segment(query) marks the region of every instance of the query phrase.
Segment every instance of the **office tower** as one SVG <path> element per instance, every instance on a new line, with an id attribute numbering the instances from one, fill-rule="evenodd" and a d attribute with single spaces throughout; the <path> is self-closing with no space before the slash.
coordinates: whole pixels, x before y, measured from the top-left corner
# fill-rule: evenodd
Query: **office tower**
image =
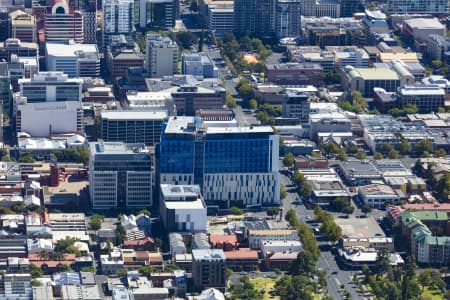
<path id="1" fill-rule="evenodd" d="M 90 44 L 97 43 L 97 5 L 96 0 L 72 0 L 74 5 L 75 9 L 80 11 L 83 16 L 84 38 L 84 42 Z"/>
<path id="2" fill-rule="evenodd" d="M 84 131 L 83 122 L 83 113 L 81 101 L 83 80 L 79 79 L 71 79 L 65 74 L 61 72 L 42 72 L 29 79 L 18 79 L 20 92 L 14 94 L 14 108 L 13 115 L 15 116 L 17 132 L 24 132 L 33 137 L 46 137 L 53 134 L 79 133 Z"/>
<path id="3" fill-rule="evenodd" d="M 302 16 L 308 17 L 312 17 L 316 16 L 316 4 L 317 0 L 302 0 L 301 3 L 301 12 Z"/>
<path id="4" fill-rule="evenodd" d="M 177 44 L 168 37 L 163 37 L 157 34 L 147 34 L 146 47 L 146 52 L 145 67 L 148 71 L 150 77 L 161 77 L 178 73 L 178 48 Z"/>
<path id="5" fill-rule="evenodd" d="M 37 33 L 36 22 L 35 17 L 20 10 L 15 11 L 10 13 L 11 31 L 11 37 L 17 39 L 23 42 L 36 43 L 37 39 L 36 35 Z"/>
<path id="6" fill-rule="evenodd" d="M 71 9 L 65 0 L 59 0 L 54 2 L 50 12 L 46 13 L 44 17 L 45 42 L 67 42 L 72 40 L 78 43 L 84 43 L 83 18 L 81 12 Z"/>
<path id="7" fill-rule="evenodd" d="M 46 63 L 48 71 L 58 71 L 63 72 L 71 77 L 100 77 L 100 55 L 96 44 L 82 44 L 70 43 L 66 44 L 58 43 L 46 43 L 45 47 L 46 51 Z"/>
<path id="8" fill-rule="evenodd" d="M 4 41 L 9 38 L 9 27 L 10 23 L 8 9 L 9 4 L 5 4 L 7 5 L 0 5 L 0 41 Z"/>
<path id="9" fill-rule="evenodd" d="M 277 0 L 235 0 L 234 4 L 235 22 L 235 30 L 239 35 L 248 34 L 259 37 L 273 37 L 275 33 L 276 2 Z"/>
<path id="10" fill-rule="evenodd" d="M 103 47 L 107 47 L 109 44 L 112 36 L 124 35 L 126 37 L 132 37 L 135 30 L 134 25 L 134 0 L 112 0 L 110 1 L 103 1 L 103 42 Z"/>
<path id="11" fill-rule="evenodd" d="M 175 26 L 175 22 L 179 17 L 179 0 L 140 0 L 139 25 L 142 29 L 147 28 L 152 28 L 156 29 L 169 30 Z"/>
<path id="12" fill-rule="evenodd" d="M 222 37 L 225 32 L 234 32 L 234 0 L 219 1 L 211 0 L 201 0 L 199 3 L 199 14 L 202 16 L 204 23 L 209 30 L 213 31 L 215 36 L 218 38 Z"/>
<path id="13" fill-rule="evenodd" d="M 90 195 L 93 209 L 126 208 L 131 208 L 148 207 L 152 206 L 152 162 L 150 154 L 142 145 L 130 144 L 126 144 L 122 142 L 105 142 L 101 140 L 94 142 L 89 143 L 89 160 L 90 172 L 89 176 L 90 186 Z"/>
<path id="14" fill-rule="evenodd" d="M 159 142 L 163 123 L 168 118 L 167 111 L 146 111 L 132 110 L 122 111 L 113 110 L 109 111 L 101 111 L 101 136 L 104 141 L 122 141 L 126 143 L 139 143 L 152 146 Z"/>
<path id="15" fill-rule="evenodd" d="M 195 289 L 215 288 L 224 291 L 226 284 L 226 259 L 222 249 L 194 249 L 192 252 L 192 277 Z"/>
<path id="16" fill-rule="evenodd" d="M 7 62 L 0 62 L 0 106 L 1 104 L 3 111 L 1 112 L 9 113 L 11 109 L 11 77 L 9 69 L 8 64 Z"/>
<path id="17" fill-rule="evenodd" d="M 20 79 L 19 82 L 21 96 L 26 97 L 28 103 L 64 101 L 76 101 L 81 102 L 82 94 L 82 87 L 83 81 L 82 79 L 68 78 L 68 75 L 61 72 L 41 72 L 30 79 Z"/>
<path id="18" fill-rule="evenodd" d="M 416 13 L 425 14 L 449 14 L 449 2 L 446 0 L 388 0 L 386 4 L 386 11 L 392 14 L 395 13 L 412 14 Z"/>
<path id="19" fill-rule="evenodd" d="M 298 37 L 301 33 L 301 4 L 300 0 L 277 0 L 276 5 L 276 22 L 275 29 L 277 38 L 294 37 Z"/>
<path id="20" fill-rule="evenodd" d="M 364 12 L 364 5 L 362 1 L 363 0 L 340 0 L 340 3 L 341 17 L 351 17 L 356 13 L 360 12 Z"/>
<path id="21" fill-rule="evenodd" d="M 310 109 L 309 95 L 305 93 L 296 91 L 288 90 L 284 95 L 282 107 L 283 117 L 288 118 L 297 118 L 302 123 L 307 123 L 309 119 Z"/>
<path id="22" fill-rule="evenodd" d="M 256 206 L 277 204 L 280 200 L 280 179 L 278 171 L 278 156 L 279 138 L 274 133 L 272 128 L 267 126 L 249 127 L 229 127 L 225 124 L 220 127 L 210 126 L 199 118 L 191 117 L 171 117 L 164 130 L 160 145 L 160 182 L 174 184 L 199 184 L 202 189 L 202 194 L 208 206 L 230 207 L 234 205 L 243 206 Z"/>

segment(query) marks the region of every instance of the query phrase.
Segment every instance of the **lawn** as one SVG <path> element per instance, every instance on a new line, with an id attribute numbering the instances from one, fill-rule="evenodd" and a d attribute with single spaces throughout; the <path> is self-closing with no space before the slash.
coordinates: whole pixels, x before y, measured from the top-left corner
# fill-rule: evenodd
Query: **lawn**
<path id="1" fill-rule="evenodd" d="M 265 292 L 264 296 L 262 300 L 272 300 L 270 299 L 276 300 L 280 300 L 280 296 L 274 296 L 274 297 L 270 295 L 270 291 L 271 291 L 275 284 L 275 279 L 267 278 L 257 278 L 255 279 L 251 279 L 250 281 L 254 284 L 256 289 L 260 290 L 264 290 Z"/>
<path id="2" fill-rule="evenodd" d="M 430 297 L 430 299 L 435 300 L 443 300 L 444 298 L 444 297 L 441 292 L 441 291 L 435 289 L 431 290 L 427 286 L 422 294 L 422 296 Z"/>

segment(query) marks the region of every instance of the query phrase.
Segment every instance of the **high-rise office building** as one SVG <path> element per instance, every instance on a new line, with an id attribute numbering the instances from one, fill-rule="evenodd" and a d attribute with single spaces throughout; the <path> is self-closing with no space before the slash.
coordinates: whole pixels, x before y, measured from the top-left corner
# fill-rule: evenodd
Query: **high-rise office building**
<path id="1" fill-rule="evenodd" d="M 11 37 L 19 40 L 23 42 L 35 43 L 37 40 L 37 36 L 36 38 L 37 33 L 36 22 L 35 17 L 25 12 L 20 10 L 15 11 L 10 13 L 11 31 Z"/>
<path id="2" fill-rule="evenodd" d="M 171 75 L 178 73 L 178 48 L 177 44 L 168 37 L 163 37 L 157 34 L 147 34 L 146 46 L 146 50 L 145 67 L 148 71 L 149 77 L 161 77 Z"/>
<path id="3" fill-rule="evenodd" d="M 142 28 L 152 28 L 156 29 L 169 30 L 175 26 L 175 22 L 179 17 L 179 0 L 140 0 L 139 19 L 139 26 Z"/>
<path id="4" fill-rule="evenodd" d="M 296 37 L 300 35 L 301 31 L 301 0 L 277 0 L 276 5 L 276 22 L 275 29 L 277 38 Z"/>
<path id="5" fill-rule="evenodd" d="M 449 14 L 449 1 L 445 0 L 388 0 L 386 4 L 386 8 L 389 13 L 397 13 L 410 14 L 414 13 L 431 14 Z"/>
<path id="6" fill-rule="evenodd" d="M 45 14 L 44 24 L 45 38 L 45 42 L 67 42 L 72 40 L 78 43 L 84 43 L 83 20 L 82 12 L 71 9 L 65 0 L 59 0 L 54 2 L 50 12 Z"/>
<path id="7" fill-rule="evenodd" d="M 152 162 L 150 154 L 142 145 L 130 144 L 126 144 L 122 142 L 105 142 L 101 140 L 97 142 L 93 142 L 89 144 L 89 161 L 90 171 L 89 175 L 90 187 L 90 195 L 92 203 L 92 207 L 96 209 L 150 207 L 152 204 Z"/>
<path id="8" fill-rule="evenodd" d="M 45 137 L 55 133 L 61 134 L 68 133 L 79 133 L 84 131 L 83 122 L 83 113 L 81 100 L 83 79 L 71 79 L 65 74 L 61 72 L 42 72 L 29 79 L 19 79 L 20 92 L 14 94 L 14 109 L 13 113 L 16 121 L 16 128 L 18 132 L 25 132 L 33 137 Z"/>
<path id="9" fill-rule="evenodd" d="M 192 252 L 192 277 L 195 289 L 215 288 L 224 291 L 226 284 L 226 258 L 222 249 L 194 249 Z"/>
<path id="10" fill-rule="evenodd" d="M 68 75 L 61 72 L 41 72 L 30 79 L 20 79 L 19 82 L 21 96 L 26 97 L 28 103 L 64 101 L 76 101 L 81 102 L 82 94 L 82 87 L 83 81 L 82 79 L 68 78 Z"/>
<path id="11" fill-rule="evenodd" d="M 71 43 L 67 44 L 57 43 L 46 43 L 45 50 L 46 48 L 46 63 L 48 71 L 59 71 L 63 72 L 71 77 L 100 77 L 100 55 L 96 44 L 81 44 Z"/>
<path id="12" fill-rule="evenodd" d="M 168 122 L 161 137 L 160 150 L 160 182 L 174 184 L 199 184 L 202 189 L 202 193 L 208 206 L 230 207 L 234 205 L 243 206 L 252 206 L 271 205 L 279 203 L 280 199 L 279 189 L 280 185 L 280 179 L 278 171 L 278 148 L 279 138 L 274 133 L 272 128 L 267 126 L 249 127 L 221 127 L 209 126 L 199 118 L 191 117 L 171 117 Z"/>
<path id="13" fill-rule="evenodd" d="M 97 0 L 72 0 L 75 9 L 80 11 L 83 15 L 84 38 L 84 42 L 89 44 L 93 43 L 97 43 Z"/>
<path id="14" fill-rule="evenodd" d="M 107 47 L 109 44 L 112 36 L 124 35 L 126 37 L 131 37 L 135 31 L 134 24 L 135 26 L 134 13 L 134 6 L 135 4 L 133 0 L 113 0 L 109 1 L 103 1 L 103 47 Z"/>
<path id="15" fill-rule="evenodd" d="M 275 33 L 276 4 L 276 0 L 235 0 L 234 4 L 235 22 L 235 31 L 239 34 L 248 34 L 259 37 L 273 37 Z"/>
<path id="16" fill-rule="evenodd" d="M 130 110 L 124 111 L 113 110 L 109 111 L 101 111 L 101 135 L 103 140 L 108 141 L 122 141 L 128 143 L 141 143 L 147 145 L 152 146 L 159 142 L 163 123 L 168 117 L 167 111 L 148 111 Z"/>
<path id="17" fill-rule="evenodd" d="M 308 17 L 312 17 L 316 16 L 316 6 L 317 0 L 302 0 L 301 3 L 301 12 L 302 16 Z"/>
<path id="18" fill-rule="evenodd" d="M 356 13 L 360 12 L 364 12 L 364 5 L 362 1 L 363 0 L 340 0 L 340 5 L 341 17 L 351 17 Z"/>

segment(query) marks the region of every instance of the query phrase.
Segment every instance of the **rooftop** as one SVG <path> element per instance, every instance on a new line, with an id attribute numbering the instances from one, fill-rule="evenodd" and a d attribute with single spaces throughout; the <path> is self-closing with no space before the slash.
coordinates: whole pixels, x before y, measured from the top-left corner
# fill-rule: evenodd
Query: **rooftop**
<path id="1" fill-rule="evenodd" d="M 125 110 L 121 111 L 115 110 L 108 111 L 101 111 L 101 119 L 116 120 L 164 120 L 168 118 L 168 113 L 165 111 L 153 111 Z"/>
<path id="2" fill-rule="evenodd" d="M 225 260 L 226 258 L 223 250 L 219 249 L 193 249 L 192 252 L 193 260 L 198 260 L 196 261 L 205 260 Z"/>
<path id="3" fill-rule="evenodd" d="M 403 22 L 412 28 L 427 29 L 445 29 L 445 27 L 442 23 L 441 24 L 437 18 L 431 18 L 433 19 L 427 18 L 415 18 L 407 20 Z"/>
<path id="4" fill-rule="evenodd" d="M 391 186 L 383 184 L 369 184 L 371 185 L 361 186 L 359 187 L 360 191 L 366 195 L 391 195 L 396 196 L 397 194 L 393 188 Z"/>
<path id="5" fill-rule="evenodd" d="M 350 238 L 358 238 L 381 237 L 386 237 L 383 231 L 376 221 L 373 217 L 363 218 L 355 218 L 352 217 L 348 218 L 335 218 L 335 223 L 342 228 L 342 236 Z"/>

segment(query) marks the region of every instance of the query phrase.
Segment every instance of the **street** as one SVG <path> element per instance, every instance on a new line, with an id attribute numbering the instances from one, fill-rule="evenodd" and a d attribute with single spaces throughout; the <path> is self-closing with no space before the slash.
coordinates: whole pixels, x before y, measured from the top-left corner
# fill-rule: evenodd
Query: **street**
<path id="1" fill-rule="evenodd" d="M 353 272 L 344 270 L 340 270 L 336 263 L 334 256 L 330 251 L 321 251 L 321 255 L 317 263 L 317 268 L 320 270 L 326 271 L 327 275 L 327 287 L 329 295 L 334 299 L 343 299 L 341 292 L 341 284 L 348 291 L 353 299 L 363 299 L 352 283 Z M 286 198 L 282 200 L 282 207 L 285 214 L 290 209 L 294 209 L 296 212 L 300 222 L 305 223 L 309 220 L 313 220 L 313 210 L 306 209 L 304 205 L 298 205 L 292 204 L 298 197 L 295 187 L 286 173 L 281 172 L 281 182 L 285 187 L 287 193 Z M 327 244 L 327 242 L 318 242 L 319 247 Z"/>

